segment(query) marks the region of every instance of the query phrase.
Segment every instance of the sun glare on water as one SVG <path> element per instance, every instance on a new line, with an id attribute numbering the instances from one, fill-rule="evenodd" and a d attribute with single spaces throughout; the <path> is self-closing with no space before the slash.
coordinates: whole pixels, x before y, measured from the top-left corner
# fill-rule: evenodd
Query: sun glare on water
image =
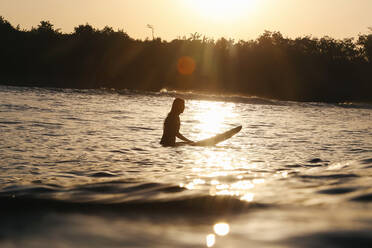
<path id="1" fill-rule="evenodd" d="M 226 130 L 229 128 L 228 123 L 231 123 L 231 120 L 235 120 L 237 116 L 234 103 L 227 103 L 207 101 L 194 101 L 189 103 L 191 109 L 198 109 L 199 111 L 194 113 L 192 117 L 193 119 L 198 120 L 198 124 L 194 125 L 194 129 L 193 132 L 200 134 L 197 139 L 201 139 L 211 137 L 211 136 Z"/>
<path id="2" fill-rule="evenodd" d="M 213 20 L 218 21 L 227 21 L 239 19 L 245 15 L 249 14 L 249 13 L 254 7 L 257 1 L 258 0 L 191 0 L 187 1 L 190 5 L 197 13 L 203 17 Z"/>

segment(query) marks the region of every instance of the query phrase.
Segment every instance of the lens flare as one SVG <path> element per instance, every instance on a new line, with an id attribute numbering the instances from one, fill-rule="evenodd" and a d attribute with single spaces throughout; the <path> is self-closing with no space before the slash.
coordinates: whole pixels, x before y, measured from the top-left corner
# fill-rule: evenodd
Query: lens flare
<path id="1" fill-rule="evenodd" d="M 194 72 L 196 65 L 195 61 L 190 57 L 188 56 L 182 56 L 178 61 L 177 66 L 178 72 L 182 75 L 190 75 Z"/>

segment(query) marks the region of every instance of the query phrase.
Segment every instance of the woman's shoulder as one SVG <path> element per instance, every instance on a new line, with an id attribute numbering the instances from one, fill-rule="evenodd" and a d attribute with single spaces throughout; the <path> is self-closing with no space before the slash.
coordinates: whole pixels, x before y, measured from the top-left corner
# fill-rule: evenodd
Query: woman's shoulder
<path id="1" fill-rule="evenodd" d="M 180 117 L 177 115 L 176 115 L 169 113 L 165 120 L 165 123 L 170 123 L 168 124 L 175 123 L 179 123 L 180 121 Z"/>

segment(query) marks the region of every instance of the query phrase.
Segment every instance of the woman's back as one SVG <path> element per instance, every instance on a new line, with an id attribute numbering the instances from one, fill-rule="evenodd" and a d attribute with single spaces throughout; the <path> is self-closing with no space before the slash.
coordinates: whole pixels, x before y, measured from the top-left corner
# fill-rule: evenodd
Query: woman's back
<path id="1" fill-rule="evenodd" d="M 164 122 L 163 133 L 160 144 L 164 146 L 175 146 L 176 142 L 176 136 L 179 132 L 180 126 L 180 120 L 179 115 L 170 112 L 166 118 Z"/>

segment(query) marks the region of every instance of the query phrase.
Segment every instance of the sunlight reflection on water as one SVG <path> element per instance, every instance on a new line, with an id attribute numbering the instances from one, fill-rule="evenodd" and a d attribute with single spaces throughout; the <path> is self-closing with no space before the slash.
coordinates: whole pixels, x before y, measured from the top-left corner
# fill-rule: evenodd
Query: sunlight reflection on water
<path id="1" fill-rule="evenodd" d="M 216 224 L 215 224 L 213 228 L 215 233 L 220 236 L 224 236 L 228 234 L 230 230 L 230 228 L 229 224 L 225 223 L 218 223 Z"/>
<path id="2" fill-rule="evenodd" d="M 210 234 L 206 236 L 206 243 L 207 247 L 213 247 L 215 243 L 215 236 L 214 234 Z"/>
<path id="3" fill-rule="evenodd" d="M 192 170 L 197 173 L 200 178 L 195 179 L 189 183 L 180 185 L 190 190 L 195 189 L 200 189 L 206 185 L 206 179 L 212 178 L 212 181 L 208 182 L 210 195 L 225 195 L 241 197 L 242 200 L 253 201 L 253 193 L 247 193 L 247 190 L 253 189 L 256 185 L 265 181 L 254 181 L 261 179 L 245 180 L 240 174 L 239 168 L 244 170 L 257 168 L 256 164 L 248 163 L 245 158 L 239 159 L 229 150 L 220 150 L 204 149 L 203 151 L 194 151 L 194 160 L 197 165 L 202 165 L 202 167 L 194 167 Z M 227 130 L 226 120 L 236 120 L 240 116 L 237 112 L 235 103 L 230 103 L 203 101 L 188 101 L 188 109 L 191 113 L 188 118 L 198 120 L 197 124 L 193 126 L 192 131 L 199 134 L 197 138 L 200 139 L 206 138 L 216 134 Z M 238 174 L 233 182 L 225 183 L 221 183 L 213 178 L 220 177 L 225 177 L 234 176 Z"/>
<path id="4" fill-rule="evenodd" d="M 217 242 L 216 235 L 221 236 L 226 236 L 230 231 L 230 225 L 226 223 L 222 222 L 221 223 L 217 223 L 213 226 L 214 234 L 208 234 L 206 237 L 206 246 L 209 247 L 213 247 L 216 243 Z"/>
<path id="5" fill-rule="evenodd" d="M 188 118 L 193 119 L 199 121 L 195 126 L 194 124 L 192 131 L 198 135 L 194 140 L 201 140 L 207 138 L 216 134 L 227 130 L 226 121 L 228 119 L 235 119 L 238 115 L 236 112 L 235 107 L 236 107 L 235 103 L 212 102 L 210 101 L 188 101 L 188 109 L 192 110 L 192 115 Z"/>
<path id="6" fill-rule="evenodd" d="M 163 123 L 174 97 L 131 93 L 119 94 L 106 92 L 59 90 L 4 88 L 0 93 L 0 156 L 2 164 L 0 168 L 0 182 L 3 190 L 32 196 L 55 197 L 61 200 L 81 202 L 117 202 L 143 201 L 145 206 L 144 217 L 153 216 L 153 206 L 165 201 L 178 207 L 169 209 L 168 205 L 159 209 L 165 223 L 174 216 L 188 219 L 190 215 L 216 217 L 209 221 L 205 228 L 195 229 L 194 219 L 182 229 L 190 236 L 173 235 L 181 225 L 174 223 L 174 227 L 168 227 L 168 237 L 175 242 L 172 247 L 191 247 L 190 241 L 211 247 L 226 247 L 228 240 L 234 241 L 239 234 L 240 245 L 259 236 L 263 240 L 269 240 L 274 237 L 287 238 L 289 234 L 301 235 L 297 227 L 301 226 L 301 233 L 329 230 L 363 227 L 370 219 L 371 186 L 372 150 L 371 109 L 343 108 L 331 104 L 295 103 L 282 103 L 270 105 L 187 100 L 185 112 L 181 115 L 182 133 L 195 141 L 209 137 L 239 125 L 243 125 L 241 132 L 214 147 L 196 147 L 188 146 L 173 148 L 159 146 Z M 134 217 L 133 226 L 121 221 L 103 220 L 96 225 L 108 227 L 116 222 L 117 240 L 122 239 L 121 230 L 131 231 L 126 237 L 142 241 L 142 232 L 155 232 L 158 239 L 163 233 L 164 224 L 150 225 L 144 224 L 145 228 L 136 228 L 138 220 Z M 224 218 L 212 211 L 220 205 L 223 211 L 230 205 L 231 199 L 239 204 L 253 206 L 259 213 L 247 211 L 248 217 L 234 219 Z M 99 228 L 92 232 L 92 225 L 83 222 L 73 231 L 79 231 L 81 235 L 91 232 L 93 238 L 101 234 Z M 222 237 L 213 229 L 213 225 L 227 222 L 235 228 Z M 171 239 L 183 236 L 184 246 L 180 245 L 181 239 Z M 120 211 L 119 215 L 124 216 L 127 211 Z M 305 224 L 313 221 L 312 227 Z"/>

